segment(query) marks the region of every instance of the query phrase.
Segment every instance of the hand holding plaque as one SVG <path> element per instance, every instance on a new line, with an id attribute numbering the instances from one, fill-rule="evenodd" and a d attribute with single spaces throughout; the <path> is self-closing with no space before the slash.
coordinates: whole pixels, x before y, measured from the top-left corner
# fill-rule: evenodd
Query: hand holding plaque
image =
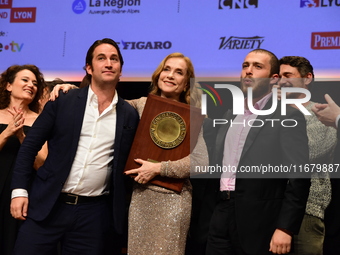
<path id="1" fill-rule="evenodd" d="M 195 145 L 189 143 L 197 141 L 197 139 L 204 116 L 201 115 L 200 110 L 189 105 L 174 101 L 150 94 L 148 97 L 136 134 L 128 159 L 125 170 L 136 169 L 141 166 L 133 160 L 137 158 L 153 162 L 157 162 L 180 159 L 190 154 Z M 179 192 L 181 191 L 183 185 L 184 179 L 163 177 L 158 175 L 152 179 L 151 183 Z"/>
<path id="2" fill-rule="evenodd" d="M 134 178 L 135 181 L 141 184 L 145 184 L 152 180 L 155 177 L 160 174 L 161 164 L 161 163 L 156 161 L 150 160 L 143 160 L 138 158 L 134 160 L 136 163 L 140 165 L 140 167 L 136 169 L 133 169 L 125 171 L 125 175 L 126 174 Z"/>

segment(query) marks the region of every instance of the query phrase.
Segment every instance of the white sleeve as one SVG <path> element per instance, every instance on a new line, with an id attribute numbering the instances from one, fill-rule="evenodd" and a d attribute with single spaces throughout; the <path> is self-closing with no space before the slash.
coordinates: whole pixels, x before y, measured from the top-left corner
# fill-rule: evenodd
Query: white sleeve
<path id="1" fill-rule="evenodd" d="M 338 124 L 340 117 L 340 113 L 336 118 L 335 122 L 336 128 L 338 128 Z"/>
<path id="2" fill-rule="evenodd" d="M 28 197 L 28 193 L 27 190 L 23 189 L 15 189 L 12 191 L 12 195 L 11 197 L 12 199 L 16 197 Z"/>

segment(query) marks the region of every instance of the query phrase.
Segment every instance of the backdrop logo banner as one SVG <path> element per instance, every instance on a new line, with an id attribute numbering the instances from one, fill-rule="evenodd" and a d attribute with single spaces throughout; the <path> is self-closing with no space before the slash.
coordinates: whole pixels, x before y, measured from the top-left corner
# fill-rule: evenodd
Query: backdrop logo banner
<path id="1" fill-rule="evenodd" d="M 303 8 L 319 7 L 319 0 L 300 0 L 300 7 Z"/>
<path id="2" fill-rule="evenodd" d="M 168 41 L 163 41 L 165 42 L 159 41 L 125 41 L 121 40 L 121 44 L 120 42 L 116 42 L 122 47 L 123 50 L 133 50 L 137 49 L 138 50 L 157 49 L 170 49 L 172 46 L 172 42 Z"/>
<path id="3" fill-rule="evenodd" d="M 338 32 L 316 32 L 312 33 L 311 38 L 311 48 L 315 50 L 335 49 L 340 49 L 340 31 L 336 31 Z"/>
<path id="4" fill-rule="evenodd" d="M 72 7 L 73 12 L 77 14 L 83 14 L 87 8 L 88 10 L 87 14 L 94 15 L 100 15 L 123 14 L 140 14 L 141 0 L 87 0 L 89 1 L 81 0 L 74 0 Z"/>
<path id="5" fill-rule="evenodd" d="M 9 16 L 8 11 L 0 11 L 0 19 L 7 19 Z"/>
<path id="6" fill-rule="evenodd" d="M 12 42 L 5 44 L 5 45 L 0 42 L 0 53 L 5 50 L 5 51 L 16 52 L 21 52 L 22 49 L 24 45 L 23 43 L 18 43 L 14 41 L 10 41 Z"/>
<path id="7" fill-rule="evenodd" d="M 72 9 L 74 13 L 79 14 L 83 13 L 86 9 L 86 2 L 83 0 L 75 0 L 72 5 Z"/>
<path id="8" fill-rule="evenodd" d="M 340 5 L 340 0 L 300 0 L 300 8 L 306 8 L 323 7 L 339 7 Z"/>
<path id="9" fill-rule="evenodd" d="M 258 8 L 258 0 L 219 0 L 218 7 L 220 9 L 243 9 L 254 8 Z"/>
<path id="10" fill-rule="evenodd" d="M 12 7 L 12 0 L 0 0 L 0 9 L 8 9 Z"/>
<path id="11" fill-rule="evenodd" d="M 7 9 L 9 10 L 0 11 L 0 19 L 7 19 L 9 18 L 10 23 L 35 23 L 36 21 L 36 7 L 13 7 L 13 1 L 11 0 L 0 0 L 0 10 L 3 9 Z"/>
<path id="12" fill-rule="evenodd" d="M 10 22 L 13 23 L 34 23 L 36 20 L 36 8 L 34 7 L 30 7 L 32 8 L 12 8 L 11 11 Z"/>
<path id="13" fill-rule="evenodd" d="M 230 36 L 227 40 L 226 37 L 220 37 L 221 42 L 219 48 L 219 50 L 223 49 L 223 50 L 227 49 L 231 50 L 232 49 L 245 49 L 249 50 L 254 49 L 259 49 L 264 41 L 263 37 L 258 36 L 248 37 L 244 37 Z"/>

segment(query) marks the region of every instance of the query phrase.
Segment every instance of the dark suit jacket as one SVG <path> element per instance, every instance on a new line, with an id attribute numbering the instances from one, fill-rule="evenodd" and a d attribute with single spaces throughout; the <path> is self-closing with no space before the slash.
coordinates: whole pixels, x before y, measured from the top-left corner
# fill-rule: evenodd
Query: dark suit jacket
<path id="1" fill-rule="evenodd" d="M 219 178 L 212 178 L 210 173 L 203 174 L 197 175 L 190 179 L 193 188 L 192 191 L 192 212 L 190 225 L 186 248 L 186 255 L 194 255 L 205 254 L 205 250 L 210 222 L 214 210 L 219 198 Z M 216 131 L 213 125 L 213 121 L 209 118 L 205 118 L 203 124 L 203 136 L 207 147 L 209 158 L 209 164 L 213 166 L 214 158 L 214 154 L 216 135 Z"/>
<path id="2" fill-rule="evenodd" d="M 325 225 L 325 235 L 323 251 L 325 255 L 336 255 L 340 254 L 340 244 L 339 246 L 340 234 L 340 185 L 339 170 L 336 165 L 332 167 L 338 171 L 330 173 L 331 178 L 332 192 L 331 201 L 328 207 L 326 208 L 324 221 Z M 338 142 L 335 150 L 333 164 L 340 164 L 340 122 L 339 120 L 337 132 Z"/>
<path id="3" fill-rule="evenodd" d="M 56 202 L 70 171 L 77 149 L 82 125 L 89 87 L 69 91 L 67 94 L 60 93 L 57 101 L 47 103 L 43 111 L 35 122 L 20 148 L 14 170 L 12 181 L 12 189 L 20 188 L 28 190 L 31 177 L 31 169 L 36 155 L 46 141 L 48 141 L 48 156 L 43 166 L 37 171 L 37 175 L 29 192 L 29 205 L 28 216 L 34 220 L 39 221 L 46 219 Z M 139 120 L 138 114 L 135 109 L 122 99 L 119 98 L 116 108 L 117 117 L 116 122 L 116 132 L 114 144 L 114 158 L 112 164 L 112 173 L 110 194 L 113 198 L 112 203 L 113 221 L 116 232 L 121 233 L 126 212 L 125 199 L 125 188 L 123 171 Z"/>
<path id="4" fill-rule="evenodd" d="M 276 228 L 280 228 L 288 230 L 294 233 L 298 233 L 305 210 L 306 203 L 309 191 L 310 179 L 304 179 L 274 178 L 263 178 L 260 173 L 256 176 L 252 175 L 249 179 L 249 174 L 245 173 L 237 173 L 236 179 L 235 198 L 236 222 L 240 241 L 242 247 L 247 254 L 267 254 L 269 249 L 270 240 Z M 269 165 L 273 166 L 288 165 L 302 165 L 309 162 L 308 140 L 306 132 L 306 124 L 305 119 L 301 112 L 291 107 L 287 107 L 287 116 L 281 116 L 281 108 L 279 104 L 277 110 L 269 116 L 258 116 L 257 119 L 262 119 L 265 124 L 261 127 L 252 127 L 250 130 L 245 142 L 239 163 L 238 170 L 243 166 L 252 166 Z M 230 120 L 236 117 L 229 111 L 225 116 L 229 124 L 221 126 L 217 135 L 216 145 L 217 159 L 216 163 L 222 165 L 225 138 L 230 125 Z M 282 127 L 280 122 L 284 119 L 295 119 L 299 124 L 295 127 Z M 279 119 L 280 121 L 276 121 L 273 128 L 271 122 L 265 121 L 265 119 Z M 263 109 L 269 109 L 272 104 L 272 100 L 269 101 Z M 259 123 L 254 123 L 254 125 L 259 125 Z"/>
<path id="5" fill-rule="evenodd" d="M 330 174 L 331 178 L 332 190 L 332 194 L 331 201 L 325 212 L 325 229 L 326 239 L 333 238 L 337 236 L 340 238 L 340 180 L 339 175 L 340 169 L 337 169 L 337 174 L 334 172 Z M 334 164 L 339 164 L 340 162 L 340 122 L 339 120 L 337 132 L 338 142 L 335 150 L 334 157 Z M 334 166 L 333 169 L 336 169 Z"/>

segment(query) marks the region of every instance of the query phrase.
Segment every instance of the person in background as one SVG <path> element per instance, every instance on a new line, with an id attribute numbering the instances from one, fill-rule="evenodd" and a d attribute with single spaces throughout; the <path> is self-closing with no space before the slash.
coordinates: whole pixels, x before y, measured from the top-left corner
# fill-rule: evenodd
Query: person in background
<path id="1" fill-rule="evenodd" d="M 61 94 L 58 101 L 48 102 L 34 124 L 19 151 L 12 179 L 12 192 L 11 213 L 13 217 L 24 221 L 20 228 L 13 255 L 47 255 L 54 251 L 60 241 L 62 254 L 100 255 L 113 253 L 109 246 L 119 242 L 119 238 L 112 238 L 113 230 L 117 235 L 123 233 L 126 214 L 124 168 L 139 120 L 138 113 L 132 107 L 119 97 L 116 91 L 116 86 L 122 73 L 123 59 L 116 41 L 107 38 L 93 42 L 87 52 L 85 62 L 86 75 L 90 78 L 91 84 L 81 89 L 75 89 L 66 94 Z M 31 167 L 37 152 L 46 141 L 48 141 L 48 156 L 44 164 L 39 169 L 30 189 L 28 181 L 31 177 Z"/>
<path id="2" fill-rule="evenodd" d="M 214 209 L 218 201 L 219 180 L 217 178 L 213 178 L 211 173 L 206 173 L 193 176 L 191 176 L 190 181 L 192 185 L 192 213 L 186 247 L 185 255 L 204 255 L 206 247 L 207 239 L 211 217 Z M 213 165 L 214 153 L 216 134 L 213 124 L 213 120 L 207 115 L 203 122 L 203 137 L 206 144 L 209 158 L 209 165 Z M 195 87 L 191 89 L 190 100 L 190 104 L 201 109 L 201 99 L 202 91 L 199 83 L 195 83 Z"/>
<path id="3" fill-rule="evenodd" d="M 21 222 L 11 217 L 10 211 L 11 193 L 10 185 L 15 161 L 20 147 L 34 122 L 38 116 L 39 108 L 39 101 L 42 96 L 44 87 L 44 77 L 37 66 L 29 65 L 15 65 L 11 66 L 1 74 L 0 79 L 0 216 L 0 254 L 5 255 L 10 255 L 12 252 L 20 223 Z M 47 154 L 46 144 L 38 154 L 34 163 L 34 168 L 32 165 L 29 170 L 34 175 L 35 170 L 37 170 L 44 161 Z"/>
<path id="4" fill-rule="evenodd" d="M 334 155 L 333 165 L 328 166 L 331 172 L 332 196 L 331 201 L 325 213 L 325 236 L 324 245 L 323 249 L 324 255 L 336 255 L 340 254 L 340 246 L 339 242 L 340 238 L 340 182 L 339 174 L 340 154 L 340 130 L 339 126 L 340 124 L 340 108 L 327 93 L 325 96 L 326 104 L 315 104 L 312 109 L 315 114 L 318 118 L 324 125 L 332 127 L 337 130 L 337 136 L 338 140 Z M 329 167 L 332 166 L 332 169 Z"/>
<path id="5" fill-rule="evenodd" d="M 45 105 L 49 100 L 50 94 L 53 89 L 55 85 L 60 84 L 65 84 L 65 83 L 62 79 L 58 78 L 53 79 L 55 80 L 49 81 L 45 81 L 45 85 L 46 85 L 43 92 L 43 96 L 40 98 L 39 102 L 40 106 L 39 113 L 41 113 Z"/>
<path id="6" fill-rule="evenodd" d="M 224 119 L 228 120 L 228 125 L 221 125 L 217 134 L 215 154 L 216 154 L 216 164 L 220 166 L 233 166 L 238 171 L 223 171 L 220 180 L 220 200 L 215 208 L 210 224 L 206 254 L 210 255 L 219 254 L 256 254 L 260 255 L 269 254 L 285 254 L 290 252 L 292 244 L 292 236 L 298 232 L 305 210 L 310 183 L 310 178 L 297 178 L 284 173 L 272 173 L 272 175 L 264 175 L 243 171 L 254 167 L 269 166 L 273 167 L 308 164 L 309 160 L 308 153 L 308 140 L 306 132 L 306 123 L 303 113 L 287 105 L 287 115 L 281 115 L 281 108 L 279 104 L 272 113 L 265 115 L 256 115 L 249 110 L 247 101 L 257 110 L 269 110 L 276 99 L 272 97 L 272 86 L 278 81 L 279 65 L 278 59 L 272 52 L 262 49 L 256 49 L 247 54 L 242 64 L 241 79 L 241 89 L 245 97 L 251 96 L 247 93 L 251 90 L 252 96 L 249 101 L 245 99 L 244 113 L 236 115 L 230 110 L 225 114 Z M 280 122 L 286 119 L 296 124 L 284 127 Z M 267 119 L 276 119 L 275 125 L 264 121 Z M 262 120 L 264 124 L 259 126 L 258 124 L 250 125 L 250 123 L 259 122 Z M 239 123 L 248 123 L 243 125 Z"/>
<path id="7" fill-rule="evenodd" d="M 325 234 L 324 215 L 325 211 L 331 200 L 331 184 L 328 172 L 318 172 L 314 171 L 311 176 L 311 184 L 304 217 L 298 235 L 294 235 L 294 255 L 319 255 L 323 254 L 323 246 Z M 310 163 L 315 165 L 326 164 L 330 164 L 333 160 L 334 150 L 337 142 L 336 131 L 334 128 L 326 126 L 319 121 L 311 108 L 317 103 L 309 101 L 302 104 L 312 115 L 305 115 L 309 149 L 309 155 Z M 306 58 L 297 56 L 285 56 L 279 60 L 280 66 L 280 73 L 279 88 L 285 87 L 302 88 L 311 90 L 314 77 L 313 67 Z M 306 96 L 301 93 L 287 93 L 286 98 L 303 98 Z"/>

